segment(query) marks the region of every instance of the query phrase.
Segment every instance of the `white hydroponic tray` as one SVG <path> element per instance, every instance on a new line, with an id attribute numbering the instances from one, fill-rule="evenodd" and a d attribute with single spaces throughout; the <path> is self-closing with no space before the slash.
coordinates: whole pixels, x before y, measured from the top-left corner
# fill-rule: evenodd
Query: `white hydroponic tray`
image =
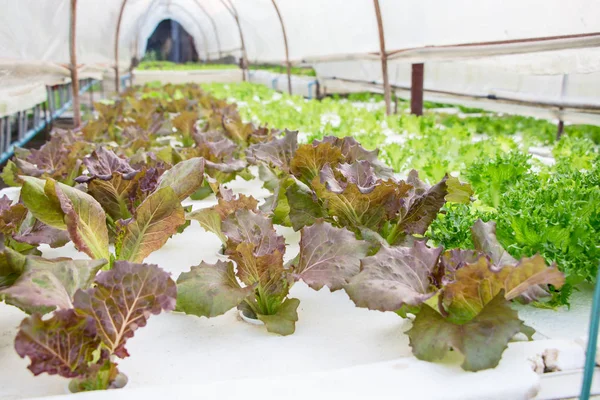
<path id="1" fill-rule="evenodd" d="M 69 395 L 69 399 L 175 399 L 183 398 L 226 399 L 258 398 L 265 399 L 308 399 L 312 398 L 377 399 L 389 398 L 478 400 L 489 399 L 532 399 L 542 390 L 540 399 L 557 398 L 556 393 L 578 394 L 581 375 L 569 376 L 555 388 L 533 371 L 529 360 L 549 349 L 558 349 L 560 367 L 570 372 L 583 367 L 584 351 L 573 339 L 586 335 L 590 296 L 585 294 L 576 297 L 571 311 L 556 312 L 528 307 L 521 314 L 525 321 L 540 331 L 537 342 L 511 342 L 498 368 L 474 373 L 462 371 L 458 354 L 452 354 L 441 363 L 427 363 L 413 358 L 405 332 L 412 322 L 400 318 L 394 313 L 384 313 L 355 307 L 343 291 L 330 293 L 326 287 L 317 293 L 302 283 L 296 283 L 290 293 L 301 300 L 295 334 L 283 337 L 268 333 L 263 327 L 250 325 L 240 320 L 235 310 L 211 319 L 172 313 L 151 317 L 147 326 L 137 331 L 127 345 L 131 357 L 121 361 L 118 368 L 130 378 L 126 388 L 107 392 L 93 392 Z M 0 303 L 0 400 L 66 395 L 67 379 L 44 374 L 35 378 L 27 368 L 28 360 L 20 358 L 12 348 L 18 325 L 25 316 L 19 309 Z M 156 264 L 171 273 L 173 278 L 202 261 L 216 262 L 220 242 L 214 235 L 206 232 L 194 221 L 184 232 L 171 238 L 163 248 L 149 256 L 146 262 Z M 258 180 L 248 182 L 238 179 L 229 185 L 235 192 L 249 194 L 261 199 L 269 194 Z M 60 249 L 42 248 L 45 257 L 87 258 L 70 244 Z M 298 251 L 299 234 L 288 228 L 278 228 L 289 243 L 285 259 L 291 259 Z M 214 197 L 201 201 L 185 201 L 196 209 L 214 204 Z M 4 189 L 0 194 L 6 193 L 15 198 L 19 194 L 13 189 Z"/>

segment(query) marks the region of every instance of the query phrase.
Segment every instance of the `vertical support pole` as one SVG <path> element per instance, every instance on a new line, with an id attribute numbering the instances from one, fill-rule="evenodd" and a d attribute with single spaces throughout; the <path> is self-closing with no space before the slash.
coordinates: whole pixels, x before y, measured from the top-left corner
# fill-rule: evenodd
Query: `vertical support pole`
<path id="1" fill-rule="evenodd" d="M 6 119 L 5 125 L 6 133 L 5 140 L 6 138 L 5 147 L 5 152 L 9 149 L 12 142 L 12 134 L 11 119 L 9 115 Z"/>
<path id="2" fill-rule="evenodd" d="M 291 65 L 289 57 L 289 52 L 288 41 L 284 22 L 280 11 L 275 0 L 271 0 L 279 19 L 282 31 L 284 41 L 285 53 L 287 72 L 288 87 L 288 91 L 290 95 L 292 94 L 291 75 Z"/>
<path id="3" fill-rule="evenodd" d="M 424 63 L 418 63 L 416 64 L 412 64 L 411 87 L 411 113 L 419 116 L 423 115 L 423 93 L 424 71 Z"/>
<path id="4" fill-rule="evenodd" d="M 81 125 L 81 116 L 79 92 L 79 81 L 77 67 L 76 42 L 77 0 L 71 0 L 71 9 L 70 32 L 70 60 L 71 80 L 72 98 L 73 120 L 74 128 L 79 128 Z"/>
<path id="5" fill-rule="evenodd" d="M 383 83 L 384 91 L 384 96 L 386 108 L 386 115 L 391 115 L 391 89 L 389 81 L 388 70 L 387 56 L 385 42 L 384 30 L 380 7 L 379 0 L 374 0 L 374 4 L 377 21 L 379 37 L 380 49 L 382 72 Z"/>
<path id="6" fill-rule="evenodd" d="M 91 78 L 89 79 L 90 87 L 90 91 L 89 89 L 90 97 L 90 110 L 93 111 L 94 111 L 94 87 L 95 83 L 93 78 Z"/>
<path id="7" fill-rule="evenodd" d="M 4 148 L 5 139 L 4 138 L 5 131 L 4 127 L 5 119 L 4 117 L 0 117 L 0 153 L 4 153 L 5 149 Z"/>
<path id="8" fill-rule="evenodd" d="M 248 66 L 249 66 L 246 49 L 244 37 L 239 18 L 239 15 L 233 3 L 229 2 L 229 6 L 225 0 L 220 0 L 223 5 L 229 12 L 235 20 L 239 32 L 241 45 L 242 55 L 242 61 L 243 81 L 247 81 Z"/>
<path id="9" fill-rule="evenodd" d="M 115 88 L 117 93 L 121 92 L 120 91 L 120 84 L 119 61 L 119 45 L 120 31 L 122 19 L 127 0 L 123 0 L 121 4 L 116 27 L 115 40 L 114 45 L 115 67 Z"/>
<path id="10" fill-rule="evenodd" d="M 561 106 L 559 109 L 559 120 L 557 128 L 557 132 L 556 141 L 560 140 L 561 137 L 564 132 L 564 122 L 562 118 L 562 113 L 563 109 Z M 563 74 L 561 86 L 561 91 L 560 98 L 561 102 L 564 98 L 567 92 L 568 82 L 568 74 Z"/>
<path id="11" fill-rule="evenodd" d="M 45 124 L 45 138 L 48 138 L 49 136 L 48 134 L 50 130 L 50 117 L 48 117 L 48 111 L 47 102 L 44 102 L 43 104 L 42 102 L 43 116 Z"/>

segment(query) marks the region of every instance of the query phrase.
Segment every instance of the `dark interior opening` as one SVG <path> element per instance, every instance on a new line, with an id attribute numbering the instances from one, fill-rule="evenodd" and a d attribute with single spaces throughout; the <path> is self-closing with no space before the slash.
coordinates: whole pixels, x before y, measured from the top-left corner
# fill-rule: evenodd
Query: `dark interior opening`
<path id="1" fill-rule="evenodd" d="M 178 63 L 197 62 L 198 58 L 193 37 L 176 21 L 169 19 L 161 21 L 148 40 L 147 45 L 145 60 L 170 61 Z"/>

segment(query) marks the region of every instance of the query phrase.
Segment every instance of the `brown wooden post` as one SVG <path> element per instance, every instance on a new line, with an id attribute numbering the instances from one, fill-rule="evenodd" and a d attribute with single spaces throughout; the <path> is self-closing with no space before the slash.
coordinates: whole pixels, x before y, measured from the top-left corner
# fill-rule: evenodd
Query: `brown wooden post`
<path id="1" fill-rule="evenodd" d="M 286 32 L 285 27 L 281 13 L 279 9 L 275 0 L 272 0 L 272 3 L 275 9 L 279 19 L 282 31 L 284 42 L 287 72 L 288 86 L 288 90 L 289 94 L 292 94 L 291 75 L 291 65 L 289 57 L 289 52 L 288 41 Z"/>
<path id="2" fill-rule="evenodd" d="M 386 108 L 386 115 L 391 115 L 391 89 L 389 81 L 388 73 L 388 69 L 387 56 L 385 42 L 384 30 L 380 7 L 379 0 L 374 0 L 374 4 L 378 27 L 381 59 L 382 71 L 383 82 L 384 90 L 384 96 Z"/>
<path id="3" fill-rule="evenodd" d="M 217 27 L 214 19 L 206 9 L 201 3 L 199 0 L 194 0 L 196 4 L 203 12 L 209 19 L 213 28 L 217 44 L 218 54 L 218 58 L 220 59 L 222 58 L 222 54 L 220 40 Z"/>
<path id="4" fill-rule="evenodd" d="M 239 15 L 233 3 L 229 2 L 229 6 L 226 2 L 226 0 L 220 0 L 224 7 L 227 9 L 234 19 L 238 28 L 240 38 L 242 54 L 242 59 L 243 67 L 242 65 L 243 77 L 243 81 L 247 81 L 246 75 L 249 64 L 248 61 L 243 33 L 239 19 Z"/>
<path id="5" fill-rule="evenodd" d="M 412 64 L 411 85 L 411 113 L 418 116 L 423 115 L 423 93 L 424 71 L 424 63 L 418 63 L 416 64 Z"/>
<path id="6" fill-rule="evenodd" d="M 73 120 L 74 128 L 79 128 L 81 125 L 80 101 L 79 94 L 79 86 L 76 51 L 76 27 L 77 5 L 77 0 L 71 0 L 70 29 L 70 64 L 72 96 Z"/>
<path id="7" fill-rule="evenodd" d="M 123 0 L 121 4 L 116 27 L 115 40 L 114 44 L 115 66 L 115 84 L 116 92 L 119 93 L 120 91 L 120 84 L 119 61 L 119 47 L 120 29 L 123 15 L 127 0 Z"/>

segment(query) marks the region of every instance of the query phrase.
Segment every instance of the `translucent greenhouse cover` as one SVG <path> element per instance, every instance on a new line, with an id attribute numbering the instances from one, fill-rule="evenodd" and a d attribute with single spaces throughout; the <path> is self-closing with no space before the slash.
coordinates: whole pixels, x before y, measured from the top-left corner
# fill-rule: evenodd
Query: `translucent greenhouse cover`
<path id="1" fill-rule="evenodd" d="M 549 75 L 594 73 L 600 69 L 597 49 L 600 45 L 600 0 L 446 0 L 423 0 L 417 1 L 379 0 L 391 74 L 407 71 L 413 62 L 467 62 L 459 68 L 490 67 L 493 80 L 514 79 L 515 74 Z M 114 44 L 120 9 L 125 3 L 119 38 L 119 69 L 130 68 L 132 57 L 143 57 L 147 39 L 163 19 L 176 19 L 193 38 L 200 58 L 214 60 L 226 55 L 242 56 L 241 36 L 234 15 L 238 15 L 249 62 L 283 63 L 286 59 L 282 28 L 272 0 L 77 0 L 77 63 L 83 78 L 115 66 Z M 290 62 L 295 63 L 305 62 L 317 66 L 317 71 L 351 79 L 378 80 L 382 76 L 378 62 L 380 49 L 378 27 L 373 0 L 276 0 L 287 33 Z M 34 82 L 53 83 L 63 81 L 68 76 L 69 52 L 70 0 L 0 0 L 0 88 L 17 87 Z M 546 95 L 542 87 L 529 92 L 537 96 Z M 461 84 L 463 90 L 476 84 L 467 80 Z M 406 81 L 411 75 L 403 73 L 396 81 Z M 503 64 L 511 73 L 502 75 Z"/>

